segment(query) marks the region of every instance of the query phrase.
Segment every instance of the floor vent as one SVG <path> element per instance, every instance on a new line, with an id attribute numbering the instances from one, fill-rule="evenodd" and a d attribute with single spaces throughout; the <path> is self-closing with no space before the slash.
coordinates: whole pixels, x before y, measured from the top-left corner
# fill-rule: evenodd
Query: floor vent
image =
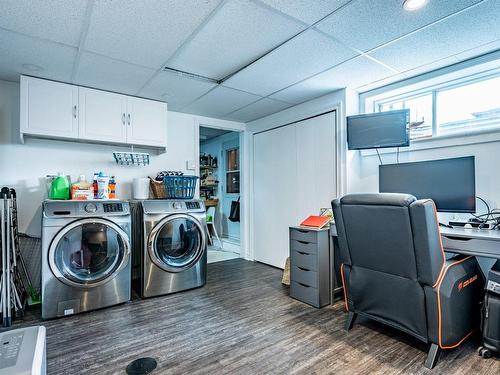
<path id="1" fill-rule="evenodd" d="M 143 375 L 152 373 L 156 369 L 157 365 L 157 361 L 153 358 L 146 357 L 144 358 L 140 358 L 133 361 L 126 367 L 126 373 L 129 375 Z"/>

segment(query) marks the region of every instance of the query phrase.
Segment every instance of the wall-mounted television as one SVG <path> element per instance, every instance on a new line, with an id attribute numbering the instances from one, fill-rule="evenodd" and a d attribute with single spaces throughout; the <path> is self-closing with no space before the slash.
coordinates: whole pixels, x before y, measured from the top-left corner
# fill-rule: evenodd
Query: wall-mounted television
<path id="1" fill-rule="evenodd" d="M 464 157 L 436 160 L 385 165 L 379 165 L 379 191 L 387 193 L 405 193 L 414 195 L 419 199 L 431 199 L 435 202 L 437 210 L 441 212 L 468 213 L 474 213 L 476 209 L 475 200 L 475 156 Z"/>
<path id="2" fill-rule="evenodd" d="M 410 113 L 408 108 L 403 110 L 399 110 L 351 116 L 347 116 L 347 141 L 349 150 L 355 150 L 379 148 L 400 147 L 409 146 L 410 142 L 409 133 L 409 119 Z"/>

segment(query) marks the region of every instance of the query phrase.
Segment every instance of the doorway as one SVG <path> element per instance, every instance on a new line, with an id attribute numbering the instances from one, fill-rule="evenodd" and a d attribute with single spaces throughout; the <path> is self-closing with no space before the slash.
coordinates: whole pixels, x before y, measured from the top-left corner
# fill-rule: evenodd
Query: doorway
<path id="1" fill-rule="evenodd" d="M 241 257 L 241 245 L 239 209 L 241 172 L 240 133 L 235 131 L 200 126 L 199 134 L 200 142 L 200 172 L 200 198 L 204 200 L 207 211 L 207 224 L 209 233 L 208 262 L 210 263 L 237 258 Z"/>

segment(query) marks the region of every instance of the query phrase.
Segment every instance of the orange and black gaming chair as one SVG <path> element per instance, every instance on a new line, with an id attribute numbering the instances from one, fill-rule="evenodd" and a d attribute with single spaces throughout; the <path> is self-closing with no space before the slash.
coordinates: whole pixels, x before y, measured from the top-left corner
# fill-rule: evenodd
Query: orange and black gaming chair
<path id="1" fill-rule="evenodd" d="M 484 283 L 484 277 L 474 257 L 457 256 L 447 260 L 442 245 L 434 202 L 430 200 L 418 200 L 413 196 L 405 194 L 357 194 L 347 195 L 332 202 L 338 236 L 341 264 L 341 275 L 344 288 L 345 307 L 348 312 L 346 331 L 351 328 L 358 314 L 392 326 L 431 345 L 425 364 L 429 369 L 436 364 L 441 349 L 451 349 L 461 344 L 479 327 L 480 305 Z"/>

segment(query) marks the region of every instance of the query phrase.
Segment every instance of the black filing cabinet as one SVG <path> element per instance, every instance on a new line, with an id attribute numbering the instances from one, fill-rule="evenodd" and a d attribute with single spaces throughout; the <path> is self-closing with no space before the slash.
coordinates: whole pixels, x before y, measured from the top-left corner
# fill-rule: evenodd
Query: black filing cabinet
<path id="1" fill-rule="evenodd" d="M 330 273 L 331 275 L 332 263 L 330 260 L 330 237 L 328 228 L 320 229 L 297 227 L 291 227 L 289 235 L 290 241 L 290 296 L 296 299 L 318 308 L 328 305 L 330 302 L 332 287 Z"/>

